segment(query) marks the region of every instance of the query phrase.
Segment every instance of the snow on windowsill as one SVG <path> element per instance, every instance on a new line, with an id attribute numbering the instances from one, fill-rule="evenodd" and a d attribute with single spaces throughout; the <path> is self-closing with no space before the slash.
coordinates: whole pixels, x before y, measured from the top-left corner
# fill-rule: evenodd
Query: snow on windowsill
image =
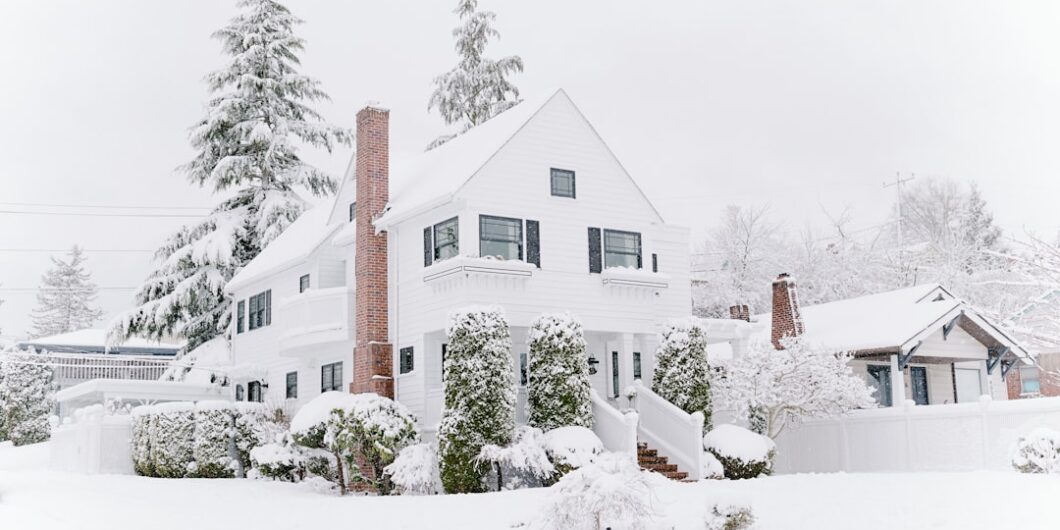
<path id="1" fill-rule="evenodd" d="M 653 272 L 646 270 L 627 267 L 610 267 L 605 269 L 601 273 L 602 282 L 606 285 L 617 285 L 643 287 L 658 288 L 668 288 L 671 277 L 666 274 Z"/>
<path id="2" fill-rule="evenodd" d="M 492 257 L 464 256 L 457 256 L 452 258 L 438 261 L 424 269 L 424 281 L 426 282 L 460 273 L 473 274 L 490 274 L 529 277 L 537 267 L 532 264 L 519 260 L 505 260 Z"/>

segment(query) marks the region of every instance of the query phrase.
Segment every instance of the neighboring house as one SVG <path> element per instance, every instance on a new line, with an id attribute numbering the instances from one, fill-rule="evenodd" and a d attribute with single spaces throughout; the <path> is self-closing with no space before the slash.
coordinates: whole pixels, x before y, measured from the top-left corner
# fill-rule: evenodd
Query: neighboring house
<path id="1" fill-rule="evenodd" d="M 877 401 L 885 407 L 911 399 L 918 404 L 942 404 L 977 401 L 984 394 L 997 399 L 1009 399 L 1005 379 L 1011 382 L 1020 366 L 1031 366 L 1031 356 L 1021 344 L 939 284 L 929 284 L 813 306 L 799 307 L 795 280 L 782 274 L 773 284 L 773 308 L 770 314 L 750 316 L 745 306 L 733 307 L 733 320 L 704 320 L 712 343 L 729 343 L 708 345 L 708 352 L 720 347 L 736 356 L 744 354 L 752 341 L 774 342 L 783 335 L 800 334 L 812 343 L 837 350 L 855 352 L 850 366 L 874 388 Z"/>
<path id="2" fill-rule="evenodd" d="M 563 90 L 540 102 L 526 101 L 391 172 L 388 164 L 389 111 L 371 106 L 357 114 L 357 150 L 332 206 L 309 210 L 229 282 L 226 289 L 235 299 L 231 381 L 237 399 L 261 401 L 291 398 L 301 404 L 328 390 L 372 391 L 394 397 L 412 410 L 422 430 L 432 431 L 441 417 L 443 401 L 443 362 L 448 314 L 462 307 L 485 304 L 502 306 L 511 325 L 513 376 L 519 388 L 519 417 L 524 419 L 528 326 L 541 313 L 569 311 L 583 322 L 594 389 L 616 406 L 625 405 L 624 390 L 637 378 L 651 376 L 659 331 L 668 320 L 691 314 L 689 231 L 666 222 Z"/>
<path id="3" fill-rule="evenodd" d="M 55 381 L 61 389 L 94 379 L 158 380 L 163 374 L 183 345 L 166 343 L 133 337 L 117 345 L 106 346 L 106 331 L 101 329 L 86 329 L 68 333 L 16 342 L 14 350 L 33 351 L 46 355 L 46 362 L 52 367 Z"/>
<path id="4" fill-rule="evenodd" d="M 1018 371 L 1014 370 L 1006 379 L 1009 399 L 1015 399 L 1060 396 L 1060 350 L 1046 350 L 1038 352 L 1033 365 L 1024 365 L 1019 367 Z"/>

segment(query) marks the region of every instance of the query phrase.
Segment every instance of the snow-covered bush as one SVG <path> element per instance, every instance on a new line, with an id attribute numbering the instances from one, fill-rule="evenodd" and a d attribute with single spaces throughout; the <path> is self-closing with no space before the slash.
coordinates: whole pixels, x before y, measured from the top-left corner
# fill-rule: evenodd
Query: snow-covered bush
<path id="1" fill-rule="evenodd" d="M 32 353 L 0 353 L 0 440 L 10 440 L 17 446 L 37 443 L 49 440 L 51 431 L 49 419 L 54 406 L 52 376 L 52 371 L 40 355 Z"/>
<path id="2" fill-rule="evenodd" d="M 712 404 L 709 369 L 706 353 L 706 334 L 695 318 L 673 321 L 662 334 L 662 340 L 656 354 L 656 364 L 653 375 L 652 388 L 654 392 L 679 408 L 690 414 L 698 411 L 703 413 L 705 429 L 709 429 L 711 425 Z"/>
<path id="3" fill-rule="evenodd" d="M 269 439 L 266 425 L 268 412 L 264 404 L 251 402 L 235 402 L 234 410 L 233 434 L 239 469 L 244 473 L 251 468 L 250 452 L 253 448 L 265 444 Z"/>
<path id="4" fill-rule="evenodd" d="M 744 530 L 752 527 L 755 521 L 753 514 L 749 507 L 735 506 L 730 505 L 722 506 L 715 505 L 707 515 L 706 525 L 705 526 L 706 530 Z"/>
<path id="5" fill-rule="evenodd" d="M 164 478 L 182 478 L 196 471 L 193 452 L 195 429 L 195 406 L 191 403 L 183 402 L 156 404 L 151 441 L 151 453 L 155 475 Z"/>
<path id="6" fill-rule="evenodd" d="M 720 479 L 725 477 L 725 470 L 723 464 L 711 452 L 704 450 L 702 455 L 701 472 L 701 476 L 705 479 Z"/>
<path id="7" fill-rule="evenodd" d="M 253 468 L 260 476 L 287 482 L 296 482 L 305 476 L 306 454 L 305 449 L 295 444 L 289 434 L 280 436 L 276 441 L 251 449 L 250 456 Z"/>
<path id="8" fill-rule="evenodd" d="M 795 425 L 808 418 L 823 418 L 839 416 L 859 408 L 869 408 L 877 406 L 870 389 L 863 379 L 854 373 L 848 364 L 852 354 L 813 346 L 798 337 L 787 337 L 780 340 L 785 349 L 777 350 L 767 343 L 753 343 L 747 356 L 729 361 L 714 381 L 720 405 L 740 419 L 752 425 L 759 424 L 764 427 L 762 433 L 774 439 L 788 426 Z"/>
<path id="9" fill-rule="evenodd" d="M 501 309 L 496 307 L 470 307 L 451 314 L 447 325 L 448 347 L 443 369 L 445 374 L 444 391 L 444 409 L 438 432 L 441 479 L 445 490 L 451 493 L 482 492 L 486 490 L 484 479 L 491 467 L 477 458 L 486 444 L 505 446 L 511 441 L 515 425 L 515 394 L 510 352 L 511 344 L 508 324 Z"/>
<path id="10" fill-rule="evenodd" d="M 420 443 L 406 447 L 400 451 L 397 457 L 391 464 L 386 467 L 385 472 L 397 491 L 402 494 L 421 495 L 438 493 L 441 489 L 437 451 L 434 444 Z"/>
<path id="11" fill-rule="evenodd" d="M 704 449 L 718 459 L 724 469 L 724 477 L 731 479 L 753 478 L 771 473 L 775 454 L 775 443 L 769 438 L 755 433 L 745 428 L 725 423 L 716 427 L 703 437 Z"/>
<path id="12" fill-rule="evenodd" d="M 1060 473 L 1060 432 L 1046 428 L 1036 428 L 1025 436 L 1021 436 L 1017 442 L 1016 449 L 1011 461 L 1013 468 L 1022 473 Z"/>
<path id="13" fill-rule="evenodd" d="M 581 323 L 569 314 L 546 314 L 538 317 L 531 324 L 529 332 L 529 346 L 527 402 L 529 424 L 545 431 L 566 426 L 577 426 L 592 427 L 593 421 L 585 341 Z"/>
<path id="14" fill-rule="evenodd" d="M 532 527 L 537 529 L 598 530 L 609 528 L 628 530 L 639 530 L 649 528 L 655 513 L 653 509 L 654 495 L 649 473 L 643 472 L 631 456 L 618 453 L 605 453 L 596 458 L 594 462 L 569 473 L 550 489 L 550 501 L 545 507 L 541 516 Z"/>
<path id="15" fill-rule="evenodd" d="M 130 414 L 132 422 L 131 441 L 131 450 L 135 473 L 142 476 L 156 476 L 151 447 L 151 440 L 154 428 L 153 424 L 156 414 L 153 406 L 147 405 L 133 408 Z"/>
<path id="16" fill-rule="evenodd" d="M 549 481 L 557 471 L 546 450 L 546 437 L 540 429 L 528 426 L 520 426 L 516 428 L 512 443 L 504 447 L 491 444 L 484 446 L 480 452 L 479 459 L 494 466 L 497 482 L 497 489 L 514 489 L 541 485 Z"/>
<path id="17" fill-rule="evenodd" d="M 231 438 L 233 434 L 233 404 L 225 401 L 202 401 L 195 405 L 193 456 L 196 464 L 195 476 L 202 478 L 229 478 L 234 476 L 233 463 L 229 453 Z"/>
<path id="18" fill-rule="evenodd" d="M 545 434 L 545 450 L 556 471 L 558 476 L 563 476 L 572 470 L 580 468 L 592 463 L 605 451 L 602 441 L 588 428 L 576 426 L 570 426 L 554 429 Z"/>

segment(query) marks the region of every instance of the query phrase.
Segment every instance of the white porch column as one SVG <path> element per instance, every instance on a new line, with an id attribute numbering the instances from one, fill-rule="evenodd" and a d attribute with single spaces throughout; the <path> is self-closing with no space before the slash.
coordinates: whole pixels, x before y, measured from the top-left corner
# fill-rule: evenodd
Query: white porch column
<path id="1" fill-rule="evenodd" d="M 990 379 L 990 375 L 988 372 L 988 360 L 983 360 L 981 369 L 979 370 L 980 380 L 980 396 L 985 395 L 992 395 L 992 391 Z M 995 370 L 999 370 L 1001 368 L 996 366 Z"/>
<path id="2" fill-rule="evenodd" d="M 904 373 L 899 367 L 898 355 L 894 354 L 890 356 L 891 385 L 892 399 L 892 406 L 904 406 L 905 398 L 905 388 Z"/>

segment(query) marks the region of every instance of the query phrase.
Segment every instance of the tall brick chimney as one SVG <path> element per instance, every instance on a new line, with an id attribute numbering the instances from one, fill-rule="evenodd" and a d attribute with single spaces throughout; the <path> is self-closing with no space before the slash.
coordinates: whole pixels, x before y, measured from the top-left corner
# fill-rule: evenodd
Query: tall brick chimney
<path id="1" fill-rule="evenodd" d="M 780 338 L 798 336 L 804 333 L 804 325 L 801 317 L 795 280 L 786 273 L 782 273 L 772 284 L 772 319 L 771 341 L 776 349 L 783 349 Z"/>
<path id="2" fill-rule="evenodd" d="M 735 305 L 729 307 L 730 313 L 730 318 L 733 319 L 743 320 L 749 322 L 750 322 L 750 315 L 749 306 L 745 304 L 741 304 Z"/>
<path id="3" fill-rule="evenodd" d="M 350 393 L 374 393 L 394 399 L 394 387 L 392 369 L 392 346 L 389 342 L 388 325 L 388 277 L 387 236 L 385 232 L 377 234 L 372 221 L 382 213 L 388 201 L 389 136 L 389 110 L 368 106 L 357 113 L 355 174 L 356 180 L 356 194 L 355 217 L 356 222 L 355 289 L 355 343 L 353 357 L 353 378 L 350 387 Z"/>

